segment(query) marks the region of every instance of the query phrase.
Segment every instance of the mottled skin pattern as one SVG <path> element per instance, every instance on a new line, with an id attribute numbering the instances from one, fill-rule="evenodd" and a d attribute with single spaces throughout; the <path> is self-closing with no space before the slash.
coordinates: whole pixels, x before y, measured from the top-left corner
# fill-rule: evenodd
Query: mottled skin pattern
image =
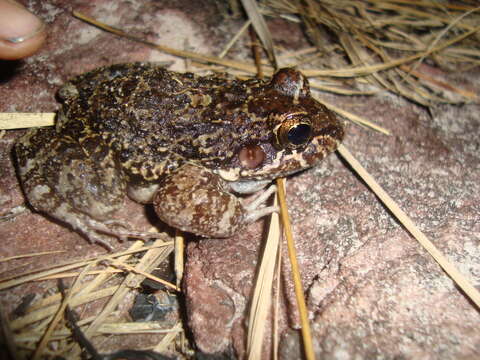
<path id="1" fill-rule="evenodd" d="M 231 235 L 247 222 L 255 220 L 258 216 L 247 214 L 247 210 L 235 194 L 256 192 L 274 178 L 287 175 L 312 166 L 334 150 L 343 136 L 343 127 L 333 114 L 311 97 L 308 82 L 302 74 L 292 69 L 282 69 L 269 81 L 232 79 L 220 74 L 202 77 L 189 73 L 173 73 L 153 64 L 135 63 L 104 67 L 76 77 L 62 87 L 58 94 L 63 106 L 59 112 L 56 127 L 32 130 L 19 140 L 16 147 L 20 178 L 28 201 L 36 209 L 69 224 L 95 242 L 107 243 L 111 236 L 122 238 L 147 235 L 128 231 L 112 220 L 112 215 L 122 206 L 125 194 L 139 203 L 151 203 L 155 196 L 155 208 L 161 219 L 173 226 L 204 236 L 226 237 Z M 204 198 L 202 206 L 197 205 Z"/>

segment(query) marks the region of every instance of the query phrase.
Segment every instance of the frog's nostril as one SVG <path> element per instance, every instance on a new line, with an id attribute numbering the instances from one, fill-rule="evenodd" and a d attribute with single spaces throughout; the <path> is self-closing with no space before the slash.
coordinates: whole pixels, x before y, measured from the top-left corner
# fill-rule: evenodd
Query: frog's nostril
<path id="1" fill-rule="evenodd" d="M 262 164 L 265 158 L 265 154 L 262 148 L 258 145 L 247 145 L 241 149 L 238 156 L 241 164 L 244 168 L 253 169 L 257 167 Z"/>

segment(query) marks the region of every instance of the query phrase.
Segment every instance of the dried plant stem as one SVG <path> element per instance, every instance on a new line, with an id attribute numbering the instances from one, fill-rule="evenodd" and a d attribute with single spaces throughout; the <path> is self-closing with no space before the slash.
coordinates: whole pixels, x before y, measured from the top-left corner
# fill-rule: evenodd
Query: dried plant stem
<path id="1" fill-rule="evenodd" d="M 277 179 L 278 196 L 280 205 L 282 222 L 287 242 L 289 257 L 291 265 L 295 291 L 301 324 L 301 329 L 305 355 L 307 360 L 311 360 L 315 359 L 311 332 L 308 320 L 308 314 L 303 290 L 297 258 L 296 251 L 292 235 L 292 231 L 287 208 L 285 190 L 285 179 L 282 178 Z"/>
<path id="2" fill-rule="evenodd" d="M 257 2 L 254 0 L 241 0 L 243 7 L 252 23 L 252 27 L 254 28 L 256 33 L 260 39 L 268 56 L 270 62 L 274 68 L 277 68 L 276 57 L 273 41 L 271 34 L 264 18 L 260 12 Z"/>
<path id="3" fill-rule="evenodd" d="M 181 283 L 183 278 L 184 270 L 185 243 L 185 240 L 180 230 L 176 230 L 175 234 L 174 249 L 174 265 L 176 280 L 176 285 L 178 290 L 180 290 Z"/>
<path id="4" fill-rule="evenodd" d="M 403 225 L 429 253 L 452 279 L 479 308 L 480 306 L 480 293 L 444 256 L 426 236 L 420 230 L 407 215 L 398 205 L 383 189 L 353 156 L 344 145 L 340 144 L 338 150 L 341 155 L 367 184 L 383 203 L 396 217 Z"/>
<path id="5" fill-rule="evenodd" d="M 251 303 L 249 318 L 249 322 L 247 338 L 247 351 L 249 360 L 261 359 L 262 347 L 266 325 L 267 314 L 271 307 L 272 290 L 275 266 L 279 244 L 279 240 L 281 236 L 279 218 L 278 214 L 274 213 L 270 219 L 270 225 L 264 251 L 262 255 Z M 275 198 L 274 206 L 277 204 L 277 198 Z"/>
<path id="6" fill-rule="evenodd" d="M 55 251 L 49 251 L 33 253 L 25 254 L 18 255 L 4 258 L 0 258 L 0 263 L 12 260 L 25 258 L 29 257 L 33 257 L 40 256 L 49 255 L 59 253 L 63 253 L 66 251 L 62 250 L 59 250 Z"/>
<path id="7" fill-rule="evenodd" d="M 229 42 L 218 56 L 220 58 L 224 58 L 225 56 L 238 39 L 242 36 L 249 26 L 250 26 L 251 22 L 250 20 L 247 20 L 245 23 L 235 35 Z"/>
<path id="8" fill-rule="evenodd" d="M 85 266 L 90 263 L 116 258 L 122 256 L 162 247 L 169 246 L 174 243 L 170 241 L 162 242 L 160 241 L 154 245 L 146 246 L 136 249 L 130 249 L 116 253 L 93 257 L 93 258 L 82 260 L 73 260 L 57 267 L 51 267 L 43 271 L 34 271 L 1 279 L 0 280 L 0 290 L 6 289 L 27 282 L 37 280 L 44 277 L 49 276 L 73 269 Z"/>
<path id="9" fill-rule="evenodd" d="M 86 335 L 95 331 L 100 324 L 104 321 L 126 295 L 130 288 L 138 285 L 145 277 L 131 272 L 126 278 L 108 304 L 104 308 L 101 313 L 89 327 L 86 332 Z M 136 267 L 136 271 L 141 272 L 149 272 L 165 258 L 165 253 L 169 253 L 172 249 L 172 246 L 167 248 L 151 249 L 144 255 Z"/>
<path id="10" fill-rule="evenodd" d="M 346 111 L 330 103 L 325 101 L 322 99 L 317 99 L 329 109 L 337 113 L 358 124 L 365 126 L 382 133 L 386 135 L 391 135 L 390 131 L 372 122 L 352 113 Z"/>
<path id="11" fill-rule="evenodd" d="M 144 277 L 161 284 L 175 291 L 180 291 L 180 289 L 175 285 L 169 282 L 151 274 L 147 272 L 136 269 L 136 268 L 122 262 L 118 261 L 113 261 L 112 260 L 111 265 L 120 269 L 124 269 L 129 272 L 144 276 Z"/>
<path id="12" fill-rule="evenodd" d="M 49 319 L 58 309 L 60 299 L 56 294 L 51 297 L 58 302 L 50 306 L 46 306 L 40 309 L 33 311 L 22 317 L 14 320 L 10 323 L 11 328 L 15 331 L 19 330 L 36 322 L 45 319 Z M 113 295 L 117 291 L 119 286 L 113 286 L 106 288 L 93 292 L 89 293 L 88 295 L 76 296 L 73 298 L 70 304 L 72 308 L 73 307 L 81 305 L 100 299 Z"/>
<path id="13" fill-rule="evenodd" d="M 260 264 L 254 287 L 254 292 L 251 300 L 251 304 L 249 314 L 249 323 L 247 337 L 247 356 L 248 360 L 254 360 L 262 357 L 262 348 L 268 313 L 271 308 L 271 296 L 274 276 L 275 262 L 277 256 L 281 236 L 279 218 L 278 214 L 273 213 L 270 218 L 270 224 L 267 238 L 262 256 L 260 258 Z M 263 78 L 263 69 L 261 61 L 260 49 L 254 27 L 250 27 L 250 36 L 252 43 L 252 51 L 255 65 L 257 69 L 257 78 Z M 278 204 L 277 195 L 274 200 L 274 206 Z"/>
<path id="14" fill-rule="evenodd" d="M 413 67 L 414 71 L 420 63 L 423 62 L 424 58 L 427 56 L 429 51 L 434 48 L 436 44 L 440 41 L 441 38 L 445 36 L 447 32 L 463 19 L 463 18 L 467 16 L 473 12 L 478 11 L 480 8 L 475 8 L 463 13 L 451 22 L 441 31 L 439 32 L 433 41 L 429 46 L 427 50 L 427 54 L 418 59 L 416 64 Z"/>
<path id="15" fill-rule="evenodd" d="M 54 125 L 55 113 L 9 113 L 0 113 L 0 129 L 17 129 L 35 127 L 46 126 L 50 126 Z"/>
<path id="16" fill-rule="evenodd" d="M 149 321 L 147 322 L 129 322 L 107 323 L 102 324 L 98 331 L 99 333 L 110 334 L 118 334 L 141 333 L 157 333 L 162 334 L 182 331 L 182 329 L 177 329 L 176 325 L 171 328 L 164 328 L 161 322 L 155 321 Z"/>
<path id="17" fill-rule="evenodd" d="M 275 281 L 275 289 L 273 309 L 273 317 L 272 334 L 273 332 L 272 341 L 272 346 L 273 360 L 278 360 L 279 332 L 279 324 L 280 302 L 281 273 L 282 259 L 282 244 L 280 241 L 277 254 L 277 263 L 275 271 L 276 276 Z"/>
<path id="18" fill-rule="evenodd" d="M 62 318 L 63 318 L 66 307 L 67 307 L 76 287 L 81 283 L 84 277 L 90 266 L 86 266 L 83 272 L 79 275 L 70 289 L 65 296 L 61 304 L 49 325 L 35 351 L 33 356 L 33 360 L 38 360 L 42 354 L 49 341 L 54 330 Z"/>
<path id="19" fill-rule="evenodd" d="M 8 316 L 6 314 L 4 308 L 0 308 L 0 334 L 2 335 L 2 339 L 4 344 L 4 348 L 3 351 L 7 351 L 10 356 L 13 360 L 19 360 L 24 359 L 20 355 L 16 346 L 14 334 L 9 324 Z M 8 354 L 3 354 L 6 356 Z"/>
<path id="20" fill-rule="evenodd" d="M 173 327 L 169 330 L 169 331 L 155 347 L 154 350 L 156 352 L 163 352 L 167 351 L 170 344 L 176 337 L 178 333 L 182 333 L 183 331 L 182 323 L 180 322 Z"/>
<path id="21" fill-rule="evenodd" d="M 460 88 L 450 84 L 443 81 L 438 80 L 424 73 L 418 71 L 407 65 L 400 65 L 400 69 L 410 74 L 414 75 L 414 76 L 440 88 L 459 94 L 473 101 L 477 101 L 480 99 L 478 95 L 471 91 Z"/>
<path id="22" fill-rule="evenodd" d="M 41 278 L 37 279 L 37 281 L 53 280 L 73 277 L 77 277 L 80 273 L 81 272 L 62 272 L 62 273 Z M 94 270 L 90 271 L 85 275 L 89 275 L 114 274 L 123 273 L 124 271 L 119 269 L 107 268 L 109 269 Z"/>
<path id="23" fill-rule="evenodd" d="M 119 36 L 147 45 L 169 54 L 185 58 L 189 58 L 196 61 L 218 64 L 251 73 L 255 73 L 256 69 L 253 65 L 249 65 L 242 62 L 231 60 L 222 59 L 218 57 L 214 56 L 199 54 L 194 52 L 179 50 L 164 46 L 136 37 L 116 28 L 102 23 L 86 16 L 74 10 L 73 15 L 77 18 L 101 29 Z"/>
<path id="24" fill-rule="evenodd" d="M 262 80 L 264 76 L 263 69 L 261 61 L 261 53 L 260 55 L 261 48 L 259 43 L 258 42 L 257 37 L 255 31 L 253 27 L 250 27 L 250 31 L 249 31 L 252 44 L 252 46 L 251 46 L 255 64 L 257 69 L 256 77 Z"/>
<path id="25" fill-rule="evenodd" d="M 480 31 L 480 25 L 471 30 L 466 32 L 435 47 L 426 51 L 410 56 L 390 61 L 390 62 L 380 64 L 333 70 L 306 70 L 302 73 L 307 76 L 322 76 L 343 77 L 364 76 L 376 72 L 389 69 L 413 61 L 444 49 Z"/>

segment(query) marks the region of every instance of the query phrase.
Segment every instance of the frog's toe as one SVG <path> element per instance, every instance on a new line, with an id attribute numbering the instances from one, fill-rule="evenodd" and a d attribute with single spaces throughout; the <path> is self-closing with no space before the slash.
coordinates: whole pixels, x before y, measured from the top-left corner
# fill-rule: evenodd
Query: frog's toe
<path id="1" fill-rule="evenodd" d="M 244 205 L 246 212 L 245 223 L 251 223 L 263 217 L 279 211 L 279 207 L 274 205 L 272 206 L 263 206 L 270 196 L 275 193 L 277 189 L 276 185 L 272 185 L 264 191 L 260 193 L 255 199 L 248 204 Z"/>
<path id="2" fill-rule="evenodd" d="M 126 231 L 128 232 L 123 232 L 118 234 L 123 237 L 123 239 L 133 238 L 138 239 L 145 241 L 152 239 L 159 239 L 163 238 L 166 239 L 166 238 L 165 234 L 157 232 L 146 232 Z"/>
<path id="3" fill-rule="evenodd" d="M 100 234 L 96 233 L 95 235 L 90 234 L 89 233 L 88 238 L 91 243 L 100 245 L 104 246 L 107 250 L 112 251 L 113 251 L 113 248 L 110 243 L 110 237 Z"/>
<path id="4" fill-rule="evenodd" d="M 245 218 L 245 223 L 252 223 L 265 216 L 271 215 L 272 213 L 276 213 L 280 210 L 278 206 L 268 206 L 266 207 L 262 207 L 248 212 Z"/>
<path id="5" fill-rule="evenodd" d="M 164 238 L 166 235 L 156 232 L 142 232 L 134 231 L 130 230 L 128 224 L 124 221 L 115 219 L 100 221 L 93 219 L 89 219 L 88 226 L 96 232 L 100 232 L 117 238 L 121 241 L 126 241 L 133 238 L 143 240 L 145 241 L 151 239 Z"/>
<path id="6" fill-rule="evenodd" d="M 5 222 L 13 219 L 20 215 L 29 211 L 29 209 L 23 204 L 21 205 L 17 206 L 10 209 L 5 213 L 0 215 L 0 222 Z"/>
<path id="7" fill-rule="evenodd" d="M 129 224 L 125 221 L 117 219 L 111 219 L 103 222 L 103 224 L 107 225 L 109 227 L 113 226 L 114 227 L 119 227 L 128 230 L 129 228 Z"/>
<path id="8" fill-rule="evenodd" d="M 110 242 L 113 239 L 112 236 L 104 234 L 92 229 L 83 229 L 82 232 L 91 244 L 96 244 L 100 245 L 104 247 L 109 251 L 113 251 L 113 248 Z"/>
<path id="9" fill-rule="evenodd" d="M 261 209 L 261 206 L 269 199 L 272 194 L 276 193 L 277 189 L 276 184 L 271 184 L 273 185 L 269 186 L 266 190 L 259 192 L 255 199 L 249 203 L 248 204 L 244 204 L 244 206 L 247 212 L 254 212 Z M 270 213 L 265 214 L 267 215 L 276 211 L 270 211 Z M 261 217 L 260 215 L 257 219 Z"/>

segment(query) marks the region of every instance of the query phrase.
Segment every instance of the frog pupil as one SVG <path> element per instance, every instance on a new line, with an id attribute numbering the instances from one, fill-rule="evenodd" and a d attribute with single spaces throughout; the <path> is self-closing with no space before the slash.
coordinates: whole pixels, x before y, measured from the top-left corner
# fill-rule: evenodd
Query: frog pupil
<path id="1" fill-rule="evenodd" d="M 308 141 L 311 135 L 311 126 L 307 124 L 298 124 L 296 125 L 291 127 L 288 132 L 287 137 L 289 142 L 294 145 L 299 145 L 303 144 Z"/>

